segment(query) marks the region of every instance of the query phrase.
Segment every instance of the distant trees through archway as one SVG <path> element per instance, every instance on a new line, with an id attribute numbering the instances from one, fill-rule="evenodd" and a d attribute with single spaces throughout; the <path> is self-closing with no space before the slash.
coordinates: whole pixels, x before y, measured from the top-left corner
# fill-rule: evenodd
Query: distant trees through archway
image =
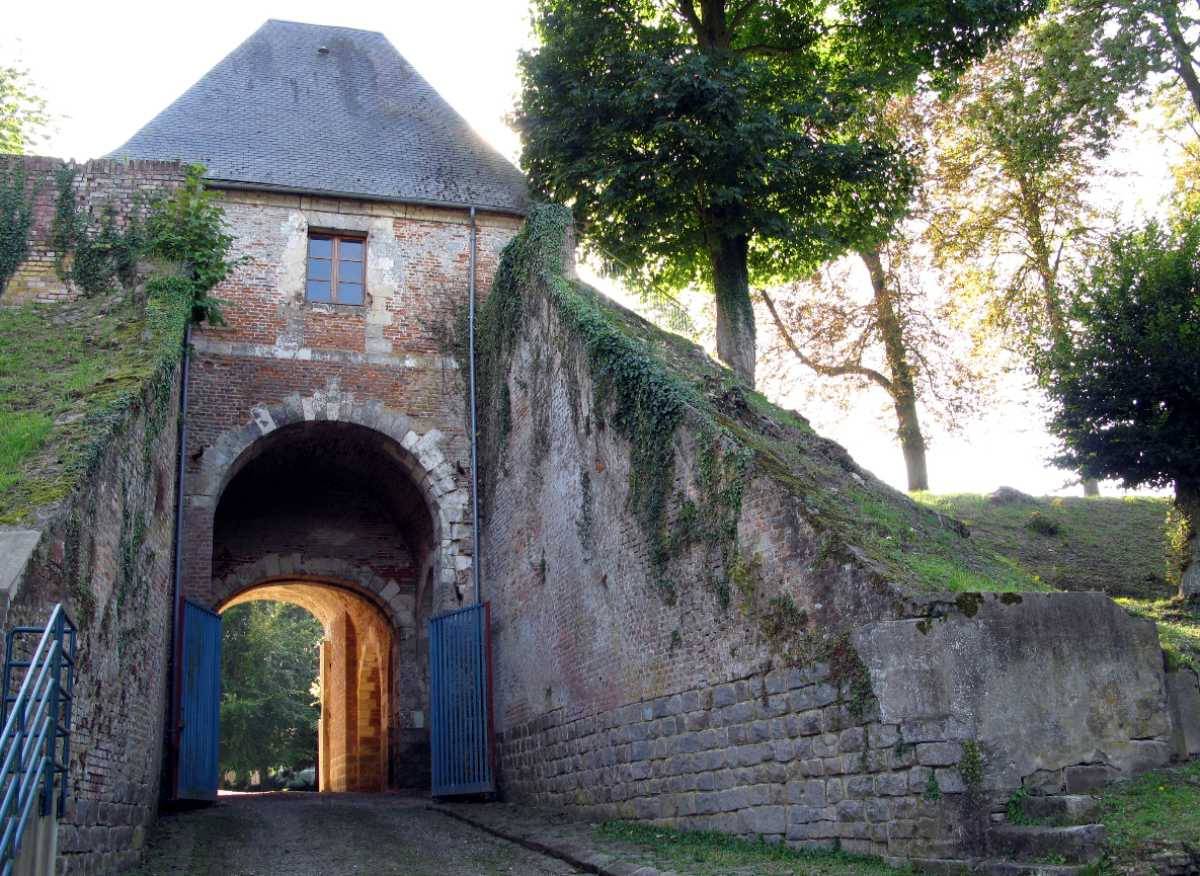
<path id="1" fill-rule="evenodd" d="M 222 615 L 222 675 L 220 764 L 223 789 L 277 789 L 316 790 L 320 707 L 319 662 L 324 629 L 319 620 L 302 607 L 281 601 L 249 601 L 229 608 Z"/>

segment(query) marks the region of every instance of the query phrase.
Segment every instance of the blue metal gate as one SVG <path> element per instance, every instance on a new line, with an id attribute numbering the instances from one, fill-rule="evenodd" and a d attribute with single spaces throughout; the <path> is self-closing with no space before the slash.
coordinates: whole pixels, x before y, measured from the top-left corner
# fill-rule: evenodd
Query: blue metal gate
<path id="1" fill-rule="evenodd" d="M 484 603 L 444 614 L 430 619 L 432 793 L 435 797 L 491 793 L 495 792 L 490 629 L 490 604 Z"/>
<path id="2" fill-rule="evenodd" d="M 220 616 L 187 600 L 184 604 L 182 628 L 181 702 L 177 798 L 183 800 L 214 800 L 217 795 L 218 779 L 221 649 L 222 626 Z"/>

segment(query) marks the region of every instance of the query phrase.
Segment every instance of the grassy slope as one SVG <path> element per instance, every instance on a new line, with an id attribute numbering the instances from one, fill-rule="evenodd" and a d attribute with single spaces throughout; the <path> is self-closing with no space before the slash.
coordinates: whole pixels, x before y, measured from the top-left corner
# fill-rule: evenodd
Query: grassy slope
<path id="1" fill-rule="evenodd" d="M 1102 795 L 1103 809 L 1102 820 L 1107 829 L 1107 845 L 1111 865 L 1120 866 L 1143 862 L 1156 850 L 1187 843 L 1195 847 L 1200 838 L 1200 761 L 1182 767 L 1149 773 L 1131 781 L 1115 785 Z"/>
<path id="2" fill-rule="evenodd" d="M 0 525 L 27 525 L 35 521 L 36 512 L 65 497 L 85 471 L 90 458 L 134 398 L 177 357 L 186 311 L 181 299 L 166 289 L 151 295 L 149 303 L 143 306 L 112 296 L 61 304 L 0 308 Z"/>
<path id="3" fill-rule="evenodd" d="M 997 504 L 980 495 L 936 495 L 925 493 L 916 495 L 918 501 L 969 525 L 972 539 L 994 551 L 1010 557 L 1052 587 L 1064 590 L 1102 590 L 1110 594 L 1140 598 L 1163 598 L 1176 590 L 1167 580 L 1167 543 L 1165 523 L 1170 503 L 1164 499 L 1144 497 L 1112 498 L 1053 498 Z"/>
<path id="4" fill-rule="evenodd" d="M 617 398 L 618 407 L 652 413 L 684 404 L 691 430 L 721 434 L 726 446 L 752 451 L 752 473 L 768 476 L 803 499 L 804 514 L 823 539 L 823 550 L 831 558 L 865 557 L 902 588 L 931 592 L 938 590 L 1028 590 L 1049 588 L 1008 559 L 963 536 L 957 523 L 901 494 L 858 466 L 842 447 L 815 433 L 803 416 L 775 406 L 761 395 L 743 388 L 694 343 L 655 326 L 588 286 L 563 275 L 560 259 L 567 216 L 565 210 L 543 206 L 532 213 L 527 224 L 508 249 L 481 322 L 486 349 L 511 328 L 529 284 L 544 289 L 566 326 L 580 337 L 589 352 L 593 374 L 617 374 L 625 395 Z"/>

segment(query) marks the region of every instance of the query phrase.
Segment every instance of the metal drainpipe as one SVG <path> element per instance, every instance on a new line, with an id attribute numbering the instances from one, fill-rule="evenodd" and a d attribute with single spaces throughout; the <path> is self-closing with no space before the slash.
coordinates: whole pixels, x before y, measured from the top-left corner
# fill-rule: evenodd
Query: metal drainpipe
<path id="1" fill-rule="evenodd" d="M 481 591 L 480 518 L 478 500 L 478 467 L 477 450 L 478 434 L 476 392 L 475 331 L 477 235 L 476 208 L 472 205 L 469 210 L 470 222 L 470 243 L 468 293 L 469 297 L 468 312 L 469 392 L 470 418 L 471 487 L 473 530 L 473 549 L 472 568 L 476 604 L 481 603 Z"/>
<path id="2" fill-rule="evenodd" d="M 172 753 L 170 764 L 170 796 L 175 797 L 178 792 L 178 775 L 181 720 L 182 646 L 182 553 L 184 486 L 187 440 L 187 419 L 190 348 L 192 326 L 189 311 L 189 320 L 185 329 L 182 364 L 179 421 L 174 544 L 172 665 L 170 699 L 170 731 L 169 736 Z"/>

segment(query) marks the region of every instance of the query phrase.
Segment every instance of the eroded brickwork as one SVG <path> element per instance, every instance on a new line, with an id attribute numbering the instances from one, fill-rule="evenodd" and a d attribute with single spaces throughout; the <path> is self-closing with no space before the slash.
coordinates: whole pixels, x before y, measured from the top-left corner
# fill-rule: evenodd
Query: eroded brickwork
<path id="1" fill-rule="evenodd" d="M 33 212 L 29 236 L 29 250 L 27 256 L 0 292 L 0 304 L 19 304 L 33 301 L 48 303 L 75 299 L 81 292 L 62 273 L 62 255 L 53 246 L 53 224 L 59 193 L 57 177 L 67 163 L 60 159 L 39 157 L 12 158 L 0 156 L 10 172 L 19 160 Z M 115 227 L 125 228 L 131 214 L 142 209 L 148 200 L 182 184 L 185 170 L 179 162 L 141 160 L 127 162 L 100 158 L 77 166 L 72 185 L 78 213 L 95 229 L 110 210 Z"/>
<path id="2" fill-rule="evenodd" d="M 1095 773 L 1101 781 L 1162 765 L 1171 757 L 1161 652 L 1153 626 L 1130 617 L 1101 594 L 939 594 L 902 591 L 868 556 L 852 547 L 832 558 L 812 496 L 764 463 L 749 466 L 736 512 L 736 545 L 726 552 L 704 540 L 668 540 L 669 566 L 652 562 L 655 539 L 637 515 L 631 469 L 636 450 L 617 428 L 613 392 L 596 398 L 586 340 L 568 330 L 544 287 L 529 283 L 500 398 L 510 407 L 495 459 L 489 458 L 482 554 L 485 595 L 492 603 L 501 786 L 508 798 L 582 808 L 593 816 L 635 818 L 686 828 L 712 829 L 804 845 L 817 844 L 909 858 L 974 856 L 985 851 L 988 828 L 1018 786 L 1032 793 L 1064 793 Z M 710 521 L 727 512 L 728 501 L 701 486 L 720 466 L 709 431 L 686 417 L 674 436 L 670 504 Z M 669 539 L 686 531 L 674 509 L 664 525 Z M 834 489 L 863 476 L 847 457 L 844 478 Z"/>

